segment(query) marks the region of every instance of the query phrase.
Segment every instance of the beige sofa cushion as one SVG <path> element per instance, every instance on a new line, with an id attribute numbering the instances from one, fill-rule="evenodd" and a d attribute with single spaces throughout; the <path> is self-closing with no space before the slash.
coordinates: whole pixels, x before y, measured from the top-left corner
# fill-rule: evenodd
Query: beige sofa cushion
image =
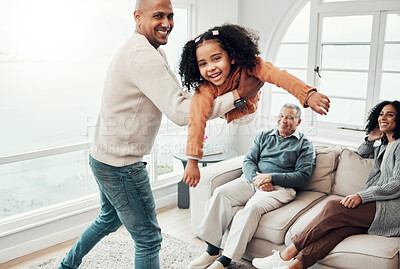
<path id="1" fill-rule="evenodd" d="M 326 194 L 330 194 L 333 183 L 334 178 L 338 163 L 338 157 L 340 150 L 335 147 L 319 146 L 315 146 L 316 158 L 316 165 L 311 177 L 309 184 L 300 190 L 317 191 L 322 192 Z"/>
<path id="2" fill-rule="evenodd" d="M 255 233 L 254 237 L 261 239 L 268 240 L 276 244 L 282 244 L 284 241 L 285 235 L 290 226 L 295 220 L 320 200 L 325 194 L 318 192 L 304 191 L 298 193 L 296 199 L 287 204 L 282 207 L 267 213 L 262 216 L 259 222 L 259 225 Z"/>
<path id="3" fill-rule="evenodd" d="M 351 236 L 345 239 L 340 243 L 323 259 L 318 262 L 318 263 L 330 266 L 336 268 L 375 268 L 394 269 L 398 269 L 398 253 L 400 242 L 400 237 L 395 237 L 391 238 L 387 237 L 364 234 L 362 235 L 357 235 Z"/>
<path id="4" fill-rule="evenodd" d="M 346 238 L 333 249 L 328 256 L 318 262 L 318 263 L 337 268 L 397 268 L 398 262 L 398 257 L 397 252 L 399 251 L 400 241 L 399 237 L 390 238 L 386 237 L 369 235 L 365 234 L 366 235 L 357 235 Z M 329 195 L 322 200 L 306 213 L 300 217 L 298 219 L 289 229 L 285 237 L 285 244 L 288 245 L 291 243 L 291 238 L 297 233 L 303 230 L 308 224 L 321 210 L 328 200 L 341 198 L 341 196 L 333 195 Z"/>
<path id="5" fill-rule="evenodd" d="M 350 195 L 362 190 L 369 172 L 371 170 L 374 160 L 372 159 L 365 159 L 361 157 L 355 152 L 349 149 L 344 148 L 341 152 L 339 157 L 340 161 L 338 165 L 335 178 L 335 182 L 332 190 L 332 194 L 344 196 Z"/>

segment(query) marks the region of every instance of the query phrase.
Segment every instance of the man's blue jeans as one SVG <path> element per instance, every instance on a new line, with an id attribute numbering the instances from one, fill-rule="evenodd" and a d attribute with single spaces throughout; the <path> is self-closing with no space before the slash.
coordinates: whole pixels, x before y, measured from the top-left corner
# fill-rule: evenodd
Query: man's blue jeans
<path id="1" fill-rule="evenodd" d="M 158 255 L 161 247 L 161 230 L 157 222 L 154 199 L 152 194 L 148 175 L 145 162 L 138 162 L 134 164 L 122 167 L 115 167 L 100 162 L 94 159 L 90 155 L 90 165 L 96 180 L 99 187 L 101 206 L 101 211 L 99 215 L 81 235 L 77 240 L 70 251 L 60 264 L 58 268 L 78 268 L 81 263 L 84 256 L 104 237 L 110 233 L 115 231 L 123 224 L 131 235 L 135 243 L 135 268 L 147 268 L 151 269 L 156 268 L 160 268 Z"/>

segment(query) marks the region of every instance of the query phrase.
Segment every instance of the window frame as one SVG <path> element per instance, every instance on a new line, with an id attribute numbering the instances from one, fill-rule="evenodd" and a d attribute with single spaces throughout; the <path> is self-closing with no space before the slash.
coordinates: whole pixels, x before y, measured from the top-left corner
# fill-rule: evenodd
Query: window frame
<path id="1" fill-rule="evenodd" d="M 321 54 L 322 42 L 321 38 L 322 34 L 322 22 L 324 18 L 331 17 L 339 17 L 363 15 L 373 15 L 371 34 L 371 42 L 347 42 L 350 43 L 370 44 L 370 48 L 368 70 L 354 69 L 348 70 L 340 69 L 346 71 L 366 71 L 368 77 L 366 97 L 365 98 L 353 98 L 341 96 L 337 99 L 360 100 L 365 100 L 364 123 L 369 111 L 372 107 L 372 103 L 377 103 L 372 98 L 374 94 L 374 83 L 376 71 L 376 67 L 374 59 L 376 60 L 379 40 L 373 38 L 377 36 L 379 29 L 377 29 L 380 17 L 380 13 L 375 11 L 370 11 L 358 12 L 354 10 L 347 10 L 344 12 L 340 10 L 331 11 L 317 14 L 318 18 L 318 39 L 315 47 L 311 45 L 309 51 L 316 51 L 315 61 L 315 66 L 321 66 Z M 352 128 L 356 130 L 363 130 L 363 124 L 359 125 L 333 122 L 335 123 L 320 122 L 319 120 L 318 124 L 322 124 L 326 127 L 335 129 L 346 128 Z M 313 82 L 318 90 L 320 87 L 320 81 L 315 73 Z M 334 70 L 329 68 L 328 68 L 328 70 Z M 318 12 L 317 8 L 316 12 Z"/>
<path id="2" fill-rule="evenodd" d="M 292 6 L 285 17 L 279 22 L 272 33 L 268 38 L 263 57 L 274 62 L 278 54 L 281 44 L 287 44 L 282 41 L 284 36 L 291 24 L 297 15 L 308 2 L 311 2 L 310 12 L 309 45 L 307 67 L 307 78 L 306 83 L 314 86 L 319 90 L 319 80 L 314 68 L 320 66 L 321 30 L 322 17 L 333 16 L 342 16 L 372 14 L 373 18 L 370 48 L 368 76 L 368 86 L 365 101 L 366 101 L 364 118 L 366 119 L 368 111 L 379 101 L 380 85 L 382 74 L 382 67 L 384 39 L 386 24 L 386 19 L 388 14 L 399 13 L 400 7 L 400 3 L 395 0 L 360 0 L 341 2 L 331 2 L 327 3 L 322 0 L 298 0 Z M 311 139 L 318 141 L 331 141 L 336 140 L 337 144 L 350 145 L 354 145 L 364 134 L 362 125 L 323 122 L 317 120 L 317 133 L 318 137 L 311 135 Z M 263 113 L 269 115 L 268 119 L 270 123 L 274 120 L 271 109 L 272 98 L 272 91 L 271 86 L 268 86 L 267 92 L 264 96 L 262 110 Z M 307 109 L 305 112 L 305 118 L 312 118 L 316 119 L 316 114 Z M 307 121 L 303 121 L 302 128 L 307 130 Z"/>
<path id="3" fill-rule="evenodd" d="M 150 159 L 149 171 L 150 181 L 153 188 L 159 188 L 164 185 L 168 185 L 173 184 L 179 182 L 182 178 L 182 172 L 172 172 L 162 175 L 158 175 L 157 166 L 158 168 L 158 160 L 157 156 L 158 150 L 157 144 L 159 135 L 172 135 L 177 134 L 187 127 L 183 127 L 177 126 L 167 119 L 166 121 L 161 124 L 158 134 L 154 143 L 153 150 L 149 155 Z M 176 8 L 186 9 L 188 13 L 188 21 L 187 19 L 188 27 L 188 31 L 187 35 L 189 39 L 194 38 L 195 28 L 195 0 L 173 0 L 172 2 L 174 10 Z"/>

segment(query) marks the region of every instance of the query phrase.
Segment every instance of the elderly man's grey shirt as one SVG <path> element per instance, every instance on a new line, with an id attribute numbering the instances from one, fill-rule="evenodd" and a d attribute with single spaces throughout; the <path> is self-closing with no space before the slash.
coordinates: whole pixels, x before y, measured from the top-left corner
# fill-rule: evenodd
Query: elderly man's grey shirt
<path id="1" fill-rule="evenodd" d="M 257 172 L 262 173 L 267 173 L 271 174 L 271 184 L 285 187 L 298 188 L 306 186 L 310 178 L 315 165 L 315 153 L 313 145 L 304 135 L 296 130 L 293 134 L 283 139 L 274 128 L 266 132 L 262 132 L 256 137 L 252 146 L 245 157 L 243 167 L 243 171 L 246 177 L 251 183 Z"/>

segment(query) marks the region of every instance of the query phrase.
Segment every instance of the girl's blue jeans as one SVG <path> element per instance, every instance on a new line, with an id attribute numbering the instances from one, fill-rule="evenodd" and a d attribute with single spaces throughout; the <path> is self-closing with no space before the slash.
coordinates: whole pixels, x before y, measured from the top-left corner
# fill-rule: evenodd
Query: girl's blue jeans
<path id="1" fill-rule="evenodd" d="M 89 163 L 99 188 L 101 207 L 101 211 L 99 215 L 81 235 L 77 240 L 67 255 L 62 261 L 58 268 L 78 268 L 81 263 L 84 256 L 104 237 L 110 233 L 115 231 L 123 224 L 135 242 L 135 268 L 143 268 L 156 269 L 160 268 L 159 261 L 159 252 L 162 240 L 161 231 L 156 218 L 155 204 L 150 184 L 145 162 L 138 162 L 131 165 L 120 167 L 116 167 L 105 164 L 98 161 L 89 156 Z"/>

